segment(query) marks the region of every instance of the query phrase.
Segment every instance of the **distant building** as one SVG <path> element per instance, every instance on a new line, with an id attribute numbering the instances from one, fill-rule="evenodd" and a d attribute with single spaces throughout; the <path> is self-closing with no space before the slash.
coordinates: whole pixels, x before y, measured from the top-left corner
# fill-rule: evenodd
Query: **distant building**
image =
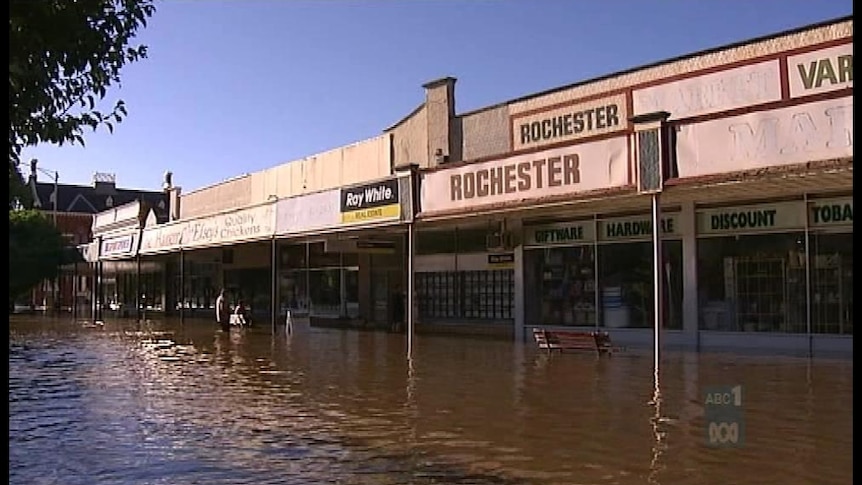
<path id="1" fill-rule="evenodd" d="M 56 224 L 69 245 L 73 247 L 92 242 L 92 231 L 93 217 L 99 213 L 121 205 L 136 201 L 140 201 L 151 207 L 159 221 L 166 221 L 168 217 L 168 195 L 161 191 L 153 191 L 117 188 L 115 174 L 94 173 L 92 185 L 55 184 L 52 180 L 39 180 L 35 159 L 31 164 L 31 171 L 28 182 L 32 197 L 32 207 L 45 213 L 48 217 L 56 220 Z M 90 291 L 93 285 L 91 270 L 81 263 L 77 271 L 65 271 L 54 281 L 45 281 L 31 291 L 29 304 L 35 309 L 47 308 L 70 309 L 75 298 L 72 293 L 77 293 L 77 302 L 81 305 L 89 305 Z M 72 283 L 77 276 L 78 280 L 77 287 Z"/>

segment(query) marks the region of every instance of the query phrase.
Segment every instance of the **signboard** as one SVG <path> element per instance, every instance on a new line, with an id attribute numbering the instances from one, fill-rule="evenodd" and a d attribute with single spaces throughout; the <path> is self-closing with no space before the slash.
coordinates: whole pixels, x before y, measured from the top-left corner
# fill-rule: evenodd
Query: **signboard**
<path id="1" fill-rule="evenodd" d="M 492 267 L 510 267 L 514 264 L 515 258 L 514 253 L 501 253 L 499 254 L 488 254 L 487 259 L 488 265 Z"/>
<path id="2" fill-rule="evenodd" d="M 121 256 L 127 256 L 134 255 L 137 251 L 138 234 L 130 234 L 125 236 L 103 239 L 101 243 L 100 254 L 100 258 L 105 258 Z"/>
<path id="3" fill-rule="evenodd" d="M 641 215 L 636 216 L 599 220 L 599 241 L 643 240 L 652 238 L 652 219 L 651 215 Z M 679 218 L 679 214 L 675 213 L 664 213 L 661 217 L 661 230 L 663 238 L 667 238 L 681 235 L 681 230 Z"/>
<path id="4" fill-rule="evenodd" d="M 629 153 L 625 136 L 585 144 L 548 150 L 532 154 L 520 155 L 498 160 L 439 170 L 424 174 L 421 187 L 421 207 L 423 212 L 431 212 L 458 209 L 469 209 L 479 205 L 527 200 L 627 185 L 629 181 Z"/>
<path id="5" fill-rule="evenodd" d="M 756 232 L 768 232 L 780 230 L 802 230 L 805 225 L 805 212 L 802 202 L 793 201 L 779 203 L 704 210 L 697 212 L 697 230 L 699 234 L 732 234 Z"/>
<path id="6" fill-rule="evenodd" d="M 633 92 L 633 104 L 634 116 L 660 111 L 670 112 L 672 119 L 680 119 L 709 114 L 781 100 L 780 69 L 778 59 L 721 71 L 637 90 Z"/>
<path id="7" fill-rule="evenodd" d="M 788 57 L 787 64 L 790 93 L 790 97 L 793 98 L 853 87 L 853 44 L 850 42 L 845 44 L 816 51 Z"/>
<path id="8" fill-rule="evenodd" d="M 595 239 L 595 223 L 590 219 L 589 221 L 583 221 L 545 225 L 525 228 L 526 235 L 525 242 L 526 245 L 574 245 L 584 243 L 592 243 Z"/>
<path id="9" fill-rule="evenodd" d="M 325 252 L 332 252 L 355 253 L 374 254 L 395 254 L 395 244 L 393 241 L 375 240 L 347 239 L 345 240 L 327 240 L 325 243 Z"/>
<path id="10" fill-rule="evenodd" d="M 340 210 L 342 223 L 354 223 L 394 219 L 399 219 L 401 215 L 399 184 L 398 179 L 393 178 L 380 182 L 359 186 L 340 189 Z"/>
<path id="11" fill-rule="evenodd" d="M 147 228 L 142 232 L 140 250 L 140 254 L 177 250 L 181 248 L 186 227 L 186 222 L 176 222 L 156 226 L 151 228 Z"/>
<path id="12" fill-rule="evenodd" d="M 853 226 L 853 197 L 841 197 L 843 198 L 823 199 L 810 201 L 808 213 L 810 227 Z"/>
<path id="13" fill-rule="evenodd" d="M 339 189 L 334 189 L 311 194 L 279 200 L 277 204 L 276 229 L 276 234 L 280 235 L 300 233 L 329 228 L 338 226 L 340 221 L 340 212 Z"/>
<path id="14" fill-rule="evenodd" d="M 853 97 L 843 97 L 780 109 L 760 112 L 689 125 L 681 126 L 677 134 L 677 158 L 680 177 L 690 177 L 802 163 L 812 161 L 849 157 L 853 156 Z"/>
<path id="15" fill-rule="evenodd" d="M 625 95 L 618 95 L 538 112 L 514 115 L 511 120 L 513 137 L 512 144 L 513 150 L 518 150 L 537 147 L 620 131 L 626 129 L 629 117 Z"/>
<path id="16" fill-rule="evenodd" d="M 239 210 L 208 217 L 159 226 L 143 231 L 141 243 L 141 252 L 157 252 L 189 248 L 213 246 L 259 239 L 272 236 L 274 232 L 274 204 L 269 204 L 261 206 Z"/>

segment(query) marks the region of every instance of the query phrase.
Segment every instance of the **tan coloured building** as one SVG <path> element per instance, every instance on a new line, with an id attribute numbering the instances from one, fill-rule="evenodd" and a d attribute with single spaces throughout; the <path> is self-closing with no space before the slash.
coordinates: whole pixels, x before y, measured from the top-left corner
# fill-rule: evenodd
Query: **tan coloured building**
<path id="1" fill-rule="evenodd" d="M 652 342 L 654 280 L 662 283 L 661 317 L 667 345 L 703 349 L 739 347 L 820 353 L 852 349 L 852 28 L 851 19 L 840 19 L 546 91 L 468 113 L 456 114 L 454 77 L 427 83 L 425 102 L 379 137 L 185 194 L 171 188 L 175 221 L 142 229 L 140 256 L 162 264 L 162 308 L 210 313 L 215 289 L 232 287 L 261 314 L 281 321 L 286 312 L 330 319 L 340 325 L 386 325 L 398 311 L 398 295 L 408 288 L 409 259 L 415 274 L 414 310 L 416 330 L 496 334 L 520 340 L 529 338 L 531 328 L 604 329 L 625 346 Z M 638 188 L 661 185 L 661 269 L 653 272 L 651 196 Z M 408 258 L 406 226 L 416 224 L 415 258 Z M 648 170 L 648 160 L 661 162 L 663 178 Z"/>

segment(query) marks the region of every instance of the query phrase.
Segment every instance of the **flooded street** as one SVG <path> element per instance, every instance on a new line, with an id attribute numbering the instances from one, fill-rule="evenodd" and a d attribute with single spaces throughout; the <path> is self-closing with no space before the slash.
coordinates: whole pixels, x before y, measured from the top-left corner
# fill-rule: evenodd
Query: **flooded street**
<path id="1" fill-rule="evenodd" d="M 611 484 L 848 484 L 852 482 L 852 363 L 848 360 L 809 360 L 792 358 L 668 353 L 662 362 L 660 406 L 649 404 L 653 396 L 652 355 L 632 350 L 601 360 L 590 354 L 547 355 L 528 345 L 461 337 L 417 336 L 413 359 L 408 363 L 404 335 L 297 327 L 292 335 L 271 335 L 269 328 L 235 329 L 228 335 L 219 333 L 210 322 L 110 322 L 94 329 L 72 321 L 13 316 L 10 323 L 9 364 L 9 483 L 16 484 Z M 743 385 L 745 437 L 738 448 L 707 447 L 703 388 Z"/>

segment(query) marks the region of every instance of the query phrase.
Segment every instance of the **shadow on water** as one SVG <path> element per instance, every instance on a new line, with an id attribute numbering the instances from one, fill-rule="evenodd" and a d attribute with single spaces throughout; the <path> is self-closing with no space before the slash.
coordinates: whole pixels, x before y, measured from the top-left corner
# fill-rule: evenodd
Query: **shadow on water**
<path id="1" fill-rule="evenodd" d="M 116 321 L 89 328 L 79 322 L 15 316 L 10 323 L 10 483 L 133 483 L 572 484 L 849 483 L 852 477 L 852 364 L 845 360 L 810 360 L 781 357 L 665 353 L 657 392 L 650 353 L 632 351 L 601 359 L 589 354 L 544 354 L 527 345 L 459 337 L 417 336 L 413 357 L 407 360 L 404 335 L 311 328 L 297 324 L 292 334 L 271 335 L 269 328 L 236 329 L 224 334 L 205 321 Z M 745 440 L 738 448 L 716 449 L 706 445 L 703 389 L 713 386 L 741 385 L 745 390 Z"/>

